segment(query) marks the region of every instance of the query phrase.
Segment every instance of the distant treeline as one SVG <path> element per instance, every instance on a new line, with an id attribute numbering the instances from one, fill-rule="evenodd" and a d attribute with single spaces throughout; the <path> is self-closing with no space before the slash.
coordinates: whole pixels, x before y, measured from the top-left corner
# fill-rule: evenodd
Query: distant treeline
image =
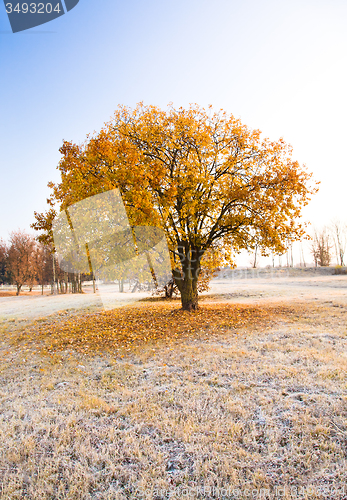
<path id="1" fill-rule="evenodd" d="M 69 273 L 60 269 L 58 261 L 54 256 L 52 247 L 40 243 L 32 236 L 21 230 L 11 232 L 8 243 L 1 239 L 0 242 L 0 284 L 10 284 L 16 286 L 16 293 L 18 296 L 24 284 L 28 286 L 30 291 L 34 286 L 41 285 L 43 294 L 44 285 L 51 285 L 51 293 L 55 290 L 59 293 L 78 293 L 82 292 L 82 281 L 94 279 L 92 275 Z"/>

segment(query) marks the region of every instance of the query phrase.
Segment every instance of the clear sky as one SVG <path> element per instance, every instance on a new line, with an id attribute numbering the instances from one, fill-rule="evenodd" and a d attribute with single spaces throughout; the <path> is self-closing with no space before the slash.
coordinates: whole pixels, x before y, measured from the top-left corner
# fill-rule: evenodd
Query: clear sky
<path id="1" fill-rule="evenodd" d="M 346 221 L 347 159 L 344 153 L 347 129 L 347 2 L 343 0 L 125 0 L 81 0 L 74 9 L 54 21 L 24 32 L 12 34 L 4 5 L 0 4 L 0 211 L 0 237 L 7 239 L 9 231 L 20 228 L 27 230 L 34 219 L 33 212 L 46 210 L 47 182 L 60 180 L 56 167 L 60 158 L 59 149 L 64 139 L 79 143 L 109 120 L 118 104 L 133 106 L 140 101 L 165 108 L 170 101 L 176 106 L 187 106 L 191 103 L 225 109 L 250 127 L 260 129 L 266 137 L 276 140 L 282 137 L 294 147 L 293 158 L 306 165 L 320 183 L 320 191 L 304 212 L 304 218 L 319 227 L 335 216 Z"/>

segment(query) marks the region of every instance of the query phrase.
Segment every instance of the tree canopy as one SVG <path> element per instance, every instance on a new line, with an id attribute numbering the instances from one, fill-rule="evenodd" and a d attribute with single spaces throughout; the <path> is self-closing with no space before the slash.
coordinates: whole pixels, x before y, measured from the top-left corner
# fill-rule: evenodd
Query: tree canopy
<path id="1" fill-rule="evenodd" d="M 223 261 L 232 265 L 235 254 L 244 249 L 262 248 L 264 255 L 267 251 L 284 252 L 287 240 L 294 241 L 304 236 L 304 227 L 298 221 L 302 209 L 317 190 L 316 183 L 310 182 L 312 174 L 292 159 L 292 149 L 282 138 L 277 141 L 262 138 L 260 130 L 250 130 L 232 115 L 222 110 L 215 112 L 192 104 L 188 109 L 170 107 L 166 110 L 140 103 L 135 109 L 119 105 L 112 120 L 93 136 L 88 136 L 84 144 L 79 145 L 65 140 L 60 150 L 63 156 L 58 166 L 61 174 L 61 182 L 57 184 L 50 183 L 52 194 L 49 202 L 53 208 L 56 202 L 62 210 L 85 198 L 117 187 L 121 192 L 131 226 L 150 225 L 161 227 L 165 232 L 171 256 L 172 272 L 181 296 L 183 310 L 195 310 L 198 306 L 197 282 L 204 262 Z M 52 217 L 52 209 L 46 214 L 36 214 L 36 229 L 46 229 Z"/>

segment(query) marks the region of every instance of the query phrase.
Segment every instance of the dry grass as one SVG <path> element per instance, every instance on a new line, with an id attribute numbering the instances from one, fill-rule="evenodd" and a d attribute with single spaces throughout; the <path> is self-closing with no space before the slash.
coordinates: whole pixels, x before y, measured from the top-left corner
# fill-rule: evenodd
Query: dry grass
<path id="1" fill-rule="evenodd" d="M 11 290 L 5 291 L 0 290 L 0 297 L 16 297 L 16 292 L 15 290 Z M 33 292 L 25 291 L 21 291 L 20 294 L 20 296 L 30 296 L 41 295 L 41 292 L 37 291 L 31 291 Z M 45 291 L 45 295 L 49 294 L 47 293 L 49 292 Z"/>
<path id="2" fill-rule="evenodd" d="M 192 314 L 178 312 L 178 302 L 163 303 L 147 301 L 114 311 L 95 314 L 64 314 L 27 325 L 15 322 L 2 334 L 0 409 L 1 413 L 0 498 L 15 500 L 25 498 L 41 500 L 66 499 L 253 498 L 347 498 L 347 490 L 342 491 L 347 479 L 346 455 L 347 435 L 347 345 L 346 308 L 334 303 L 315 302 L 292 305 L 260 306 L 202 303 L 200 312 Z M 328 494 L 322 496 L 319 489 L 324 487 Z M 247 498 L 246 489 L 255 490 Z"/>

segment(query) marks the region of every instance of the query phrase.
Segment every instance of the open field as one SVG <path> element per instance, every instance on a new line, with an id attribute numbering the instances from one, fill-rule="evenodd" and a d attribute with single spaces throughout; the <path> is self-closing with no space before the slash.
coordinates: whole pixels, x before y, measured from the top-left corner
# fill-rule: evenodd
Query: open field
<path id="1" fill-rule="evenodd" d="M 346 499 L 347 492 L 347 277 L 309 273 L 296 275 L 222 278 L 214 282 L 211 292 L 203 296 L 198 313 L 181 313 L 179 300 L 165 301 L 148 299 L 104 312 L 99 304 L 79 304 L 75 307 L 58 301 L 54 310 L 42 307 L 27 317 L 15 308 L 3 320 L 1 346 L 0 433 L 1 437 L 0 468 L 0 499 L 86 499 L 273 498 Z M 23 297 L 23 306 L 29 311 L 34 299 Z M 5 302 L 3 297 L 0 306 L 4 318 Z"/>
<path id="2" fill-rule="evenodd" d="M 237 302 L 260 303 L 272 299 L 276 300 L 295 301 L 299 298 L 304 300 L 311 299 L 339 297 L 339 300 L 345 300 L 347 287 L 345 275 L 332 275 L 334 268 L 291 268 L 273 269 L 250 269 L 246 270 L 238 269 L 227 272 L 221 272 L 218 278 L 213 280 L 210 292 L 204 292 L 201 296 L 212 300 Z M 106 286 L 100 287 L 99 293 L 93 294 L 91 285 L 83 288 L 84 294 L 75 294 L 50 295 L 49 290 L 45 289 L 45 295 L 41 296 L 39 290 L 30 293 L 25 289 L 20 296 L 15 296 L 15 289 L 3 291 L 0 287 L 0 323 L 40 319 L 59 312 L 94 311 L 103 311 L 103 301 L 106 305 L 110 304 L 114 307 L 121 307 L 151 296 L 151 292 L 142 292 L 130 293 L 127 286 L 125 293 L 118 293 L 118 285 Z"/>

